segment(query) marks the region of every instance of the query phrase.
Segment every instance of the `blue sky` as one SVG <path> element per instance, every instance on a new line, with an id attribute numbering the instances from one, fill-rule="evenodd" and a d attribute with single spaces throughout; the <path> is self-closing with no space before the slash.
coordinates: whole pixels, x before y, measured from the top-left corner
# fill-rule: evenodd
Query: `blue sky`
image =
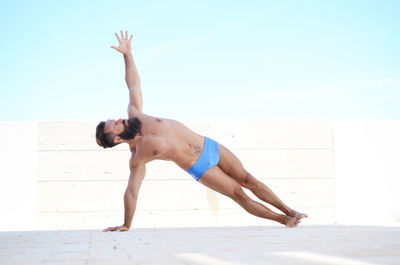
<path id="1" fill-rule="evenodd" d="M 124 80 L 124 65 L 122 56 L 109 46 L 118 44 L 113 33 L 121 29 L 133 32 L 133 55 L 141 77 L 144 100 L 144 112 L 151 115 L 179 119 L 400 119 L 400 1 L 8 1 L 0 7 L 0 30 L 2 38 L 0 44 L 0 121 L 65 120 L 96 120 L 125 117 L 128 95 Z"/>

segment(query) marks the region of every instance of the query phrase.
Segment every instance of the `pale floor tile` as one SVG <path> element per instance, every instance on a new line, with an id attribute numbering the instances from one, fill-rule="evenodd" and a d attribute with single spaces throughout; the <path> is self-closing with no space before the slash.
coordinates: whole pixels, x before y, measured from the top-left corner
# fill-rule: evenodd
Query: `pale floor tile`
<path id="1" fill-rule="evenodd" d="M 327 264 L 360 265 L 400 264 L 400 227 L 354 226 L 327 225 L 319 226 L 309 225 L 291 229 L 275 226 L 253 227 L 218 227 L 196 228 L 167 228 L 135 229 L 129 232 L 107 233 L 92 230 L 70 231 L 0 232 L 0 264 L 4 265 L 67 264 L 71 265 L 134 264 L 138 265 L 153 264 L 236 265 L 258 264 L 323 265 Z"/>

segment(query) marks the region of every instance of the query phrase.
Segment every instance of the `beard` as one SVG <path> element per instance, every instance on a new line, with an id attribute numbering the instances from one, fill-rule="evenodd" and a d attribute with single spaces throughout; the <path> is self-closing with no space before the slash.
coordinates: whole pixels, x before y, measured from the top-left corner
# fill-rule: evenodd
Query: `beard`
<path id="1" fill-rule="evenodd" d="M 126 121 L 128 121 L 128 125 L 125 126 L 125 131 L 118 135 L 121 139 L 125 140 L 129 140 L 134 139 L 134 138 L 141 130 L 141 121 L 137 118 L 131 118 Z"/>

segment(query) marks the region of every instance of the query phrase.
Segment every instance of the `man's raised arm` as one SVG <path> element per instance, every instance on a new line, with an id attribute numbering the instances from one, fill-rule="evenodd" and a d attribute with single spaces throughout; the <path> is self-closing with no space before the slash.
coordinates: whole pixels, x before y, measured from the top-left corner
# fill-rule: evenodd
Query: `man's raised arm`
<path id="1" fill-rule="evenodd" d="M 142 111 L 143 102 L 142 98 L 142 94 L 139 75 L 132 56 L 131 49 L 131 42 L 133 35 L 131 34 L 128 40 L 128 33 L 129 32 L 125 31 L 125 37 L 122 31 L 120 31 L 121 37 L 116 32 L 115 35 L 119 43 L 119 47 L 113 46 L 110 47 L 122 53 L 124 57 L 125 65 L 125 80 L 129 90 L 129 94 L 130 100 L 128 107 L 128 116 L 131 117 L 136 116 L 131 112 L 138 111 Z"/>

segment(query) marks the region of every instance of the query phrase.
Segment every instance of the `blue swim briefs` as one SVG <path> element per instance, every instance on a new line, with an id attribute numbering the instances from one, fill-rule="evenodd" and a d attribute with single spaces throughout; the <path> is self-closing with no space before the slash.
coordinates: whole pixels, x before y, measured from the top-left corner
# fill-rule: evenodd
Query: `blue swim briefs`
<path id="1" fill-rule="evenodd" d="M 203 150 L 200 156 L 193 166 L 189 169 L 186 171 L 190 174 L 198 181 L 205 172 L 212 167 L 217 165 L 219 161 L 219 151 L 218 142 L 215 141 L 207 137 L 205 137 L 204 146 L 203 145 Z"/>

